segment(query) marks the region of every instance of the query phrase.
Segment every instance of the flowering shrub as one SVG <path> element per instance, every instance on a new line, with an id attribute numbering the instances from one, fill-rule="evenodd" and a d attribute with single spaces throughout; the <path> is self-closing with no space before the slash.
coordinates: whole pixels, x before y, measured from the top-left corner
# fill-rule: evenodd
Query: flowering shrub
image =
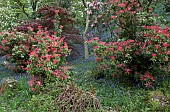
<path id="1" fill-rule="evenodd" d="M 25 68 L 27 66 L 27 62 L 29 58 L 29 51 L 31 47 L 34 42 L 33 41 L 31 42 L 30 38 L 34 38 L 31 35 L 27 34 L 26 34 L 19 32 L 13 31 L 15 32 L 2 32 L 1 35 L 2 40 L 1 43 L 1 47 L 0 47 L 2 52 L 5 54 L 7 54 L 7 58 L 13 63 L 15 63 L 15 67 L 14 67 L 15 69 L 20 71 L 21 72 L 24 70 L 21 68 Z"/>
<path id="2" fill-rule="evenodd" d="M 7 32 L 2 33 L 3 41 L 2 39 L 1 45 L 1 49 L 2 49 L 4 53 L 6 53 L 10 61 L 14 63 L 15 63 L 17 71 L 18 69 L 23 71 L 27 70 L 30 74 L 37 77 L 42 77 L 40 78 L 42 81 L 46 78 L 53 76 L 57 77 L 59 79 L 64 79 L 68 78 L 67 73 L 68 69 L 65 65 L 65 58 L 69 55 L 70 51 L 66 42 L 64 42 L 64 38 L 58 37 L 54 35 L 49 35 L 49 32 L 41 29 L 41 26 L 39 26 L 39 31 L 36 33 L 34 33 L 32 28 L 31 27 L 29 32 L 25 34 L 20 32 Z M 31 87 L 35 84 L 33 84 L 35 78 L 33 78 L 29 81 L 33 83 L 29 83 Z"/>
<path id="3" fill-rule="evenodd" d="M 168 28 L 161 29 L 159 26 L 145 26 L 145 31 L 142 37 L 144 41 L 142 41 L 130 39 L 124 41 L 116 42 L 111 42 L 107 43 L 99 41 L 98 37 L 93 39 L 89 41 L 94 46 L 93 51 L 95 53 L 96 57 L 96 61 L 100 64 L 100 68 L 109 71 L 110 75 L 114 76 L 115 77 L 129 77 L 134 81 L 140 81 L 144 82 L 145 86 L 150 87 L 151 87 L 152 83 L 156 80 L 157 76 L 162 75 L 163 75 L 168 72 L 168 70 L 170 67 L 170 60 L 169 62 L 170 54 L 170 44 L 169 46 L 170 40 L 170 32 Z"/>
<path id="4" fill-rule="evenodd" d="M 65 64 L 65 58 L 69 55 L 70 49 L 69 51 L 67 43 L 63 41 L 65 39 L 63 38 L 52 36 L 47 35 L 46 33 L 42 31 L 38 31 L 35 35 L 36 35 L 36 41 L 37 43 L 31 47 L 35 50 L 32 50 L 29 54 L 29 62 L 30 60 L 28 67 L 26 68 L 30 74 L 34 75 L 35 76 L 40 76 L 44 78 L 49 78 L 50 76 L 54 76 L 60 79 L 64 79 L 68 78 L 67 73 L 68 69 L 66 66 L 62 66 Z"/>
<path id="5" fill-rule="evenodd" d="M 142 82 L 146 87 L 151 87 L 156 78 L 161 75 L 168 73 L 169 63 L 169 52 L 170 48 L 169 43 L 170 39 L 169 34 L 170 33 L 168 27 L 162 29 L 156 22 L 157 18 L 158 17 L 152 14 L 153 9 L 156 2 L 151 1 L 147 3 L 134 0 L 127 1 L 121 2 L 118 0 L 110 0 L 110 4 L 113 4 L 109 12 L 113 14 L 107 22 L 113 25 L 110 26 L 115 30 L 111 30 L 115 33 L 115 41 L 107 43 L 101 41 L 100 42 L 98 38 L 94 38 L 89 41 L 94 46 L 93 51 L 96 56 L 96 60 L 99 65 L 101 70 L 105 70 L 106 74 L 109 74 L 115 77 L 119 77 L 128 78 L 127 80 L 133 80 L 130 82 Z"/>

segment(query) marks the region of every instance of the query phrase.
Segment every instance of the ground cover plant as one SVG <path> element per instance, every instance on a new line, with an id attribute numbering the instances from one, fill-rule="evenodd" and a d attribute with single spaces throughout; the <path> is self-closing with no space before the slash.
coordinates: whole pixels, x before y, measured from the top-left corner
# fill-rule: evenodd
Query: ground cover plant
<path id="1" fill-rule="evenodd" d="M 4 112 L 8 111 L 25 112 L 113 112 L 148 112 L 153 111 L 170 112 L 170 34 L 170 30 L 166 23 L 160 20 L 160 15 L 155 15 L 154 10 L 157 5 L 161 7 L 161 1 L 157 0 L 153 1 L 125 0 L 110 0 L 100 1 L 82 0 L 81 2 L 76 0 L 71 1 L 59 0 L 56 3 L 51 0 L 45 5 L 46 0 L 36 1 L 31 1 L 36 3 L 36 7 L 29 20 L 21 20 L 19 24 L 1 32 L 0 39 L 1 40 L 0 47 L 3 57 L 0 57 L 0 71 L 2 72 L 0 86 L 0 93 L 2 89 L 3 91 L 0 95 L 0 111 Z M 93 48 L 88 51 L 92 50 L 90 57 L 85 59 L 81 57 L 73 60 L 69 60 L 69 56 L 71 57 L 77 55 L 72 52 L 77 46 L 83 54 L 83 45 L 82 41 L 84 36 L 91 37 L 84 42 Z M 77 27 L 85 27 L 85 16 L 86 18 L 86 27 L 92 35 L 88 34 L 81 37 L 79 30 L 75 29 Z M 6 79 L 10 76 L 16 80 L 15 85 L 11 85 Z M 83 3 L 85 7 L 83 12 L 81 8 L 79 15 L 70 11 L 83 7 Z M 101 30 L 104 35 L 99 35 Z M 88 24 L 92 27 L 87 28 Z M 20 2 L 26 4 L 23 0 Z M 76 19 L 79 24 L 76 24 Z M 106 32 L 108 35 L 105 37 Z"/>

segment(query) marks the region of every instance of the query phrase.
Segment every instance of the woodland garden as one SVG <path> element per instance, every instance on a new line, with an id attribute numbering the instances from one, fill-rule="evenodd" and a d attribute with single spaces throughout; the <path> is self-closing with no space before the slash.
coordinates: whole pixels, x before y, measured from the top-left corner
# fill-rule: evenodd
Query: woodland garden
<path id="1" fill-rule="evenodd" d="M 0 112 L 170 112 L 170 0 L 0 0 L 0 90 Z"/>

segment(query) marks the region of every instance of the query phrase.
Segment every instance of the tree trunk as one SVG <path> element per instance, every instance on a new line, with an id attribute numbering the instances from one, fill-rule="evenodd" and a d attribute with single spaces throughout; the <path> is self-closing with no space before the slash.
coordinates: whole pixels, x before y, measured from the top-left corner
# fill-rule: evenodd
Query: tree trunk
<path id="1" fill-rule="evenodd" d="M 87 43 L 84 42 L 87 40 L 86 34 L 89 26 L 89 14 L 87 14 L 86 19 L 86 25 L 85 30 L 83 34 L 84 43 L 84 47 L 85 59 L 89 59 L 89 54 L 88 47 Z"/>
<path id="2" fill-rule="evenodd" d="M 88 48 L 88 44 L 84 42 L 87 40 L 86 34 L 88 30 L 89 24 L 89 15 L 86 11 L 86 25 L 85 30 L 83 34 L 84 43 L 84 47 L 85 59 L 89 59 L 89 53 Z M 87 8 L 87 6 L 86 1 L 84 0 L 82 0 L 85 8 Z M 87 9 L 87 10 L 88 10 L 89 9 Z"/>

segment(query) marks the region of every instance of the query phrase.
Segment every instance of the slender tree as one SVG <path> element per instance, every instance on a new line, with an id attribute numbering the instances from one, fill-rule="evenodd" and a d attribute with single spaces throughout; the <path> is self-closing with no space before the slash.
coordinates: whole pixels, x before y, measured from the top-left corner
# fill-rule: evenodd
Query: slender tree
<path id="1" fill-rule="evenodd" d="M 87 43 L 84 42 L 87 40 L 86 34 L 88 30 L 89 24 L 89 18 L 88 7 L 86 1 L 87 0 L 82 0 L 83 4 L 85 8 L 86 10 L 87 8 L 86 13 L 86 25 L 85 29 L 83 33 L 84 45 L 84 47 L 85 59 L 89 59 L 89 54 L 88 47 Z"/>

